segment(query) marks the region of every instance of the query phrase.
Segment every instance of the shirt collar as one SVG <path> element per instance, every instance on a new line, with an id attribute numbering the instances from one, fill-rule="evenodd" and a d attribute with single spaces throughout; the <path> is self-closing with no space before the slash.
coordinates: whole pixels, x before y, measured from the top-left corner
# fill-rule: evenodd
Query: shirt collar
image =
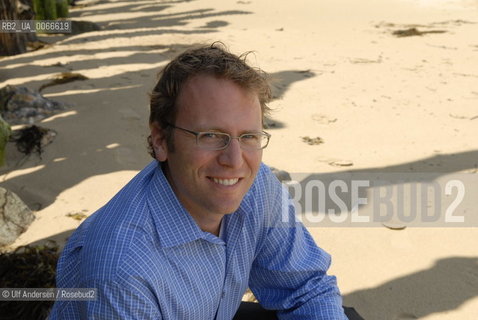
<path id="1" fill-rule="evenodd" d="M 218 244 L 225 244 L 222 240 L 207 232 L 202 231 L 192 217 L 184 208 L 178 200 L 164 174 L 160 164 L 158 163 L 152 178 L 149 190 L 148 201 L 153 220 L 156 226 L 161 246 L 166 247 L 172 247 L 194 241 L 199 239 L 203 239 Z"/>

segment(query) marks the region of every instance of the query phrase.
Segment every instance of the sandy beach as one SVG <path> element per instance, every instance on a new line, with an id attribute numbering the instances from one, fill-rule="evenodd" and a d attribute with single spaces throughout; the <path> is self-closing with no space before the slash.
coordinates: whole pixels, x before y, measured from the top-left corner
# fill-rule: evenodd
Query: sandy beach
<path id="1" fill-rule="evenodd" d="M 468 214 L 478 214 L 472 203 L 476 202 L 478 171 L 478 0 L 321 0 L 277 1 L 255 0 L 225 1 L 218 0 L 124 1 L 105 0 L 101 1 L 77 1 L 82 5 L 69 11 L 71 19 L 90 21 L 99 25 L 103 30 L 74 35 L 41 36 L 50 46 L 40 50 L 0 59 L 0 88 L 6 85 L 23 86 L 37 90 L 60 72 L 80 73 L 89 79 L 45 88 L 42 93 L 45 97 L 70 105 L 66 110 L 36 124 L 57 131 L 54 141 L 44 148 L 41 158 L 35 154 L 25 159 L 10 143 L 7 148 L 7 165 L 0 169 L 0 185 L 17 193 L 35 213 L 36 219 L 10 248 L 52 240 L 62 243 L 81 222 L 66 215 L 76 213 L 91 214 L 103 205 L 126 183 L 151 160 L 146 150 L 149 93 L 155 83 L 158 71 L 174 56 L 193 45 L 223 41 L 233 53 L 251 52 L 248 62 L 270 73 L 275 100 L 271 102 L 271 140 L 262 160 L 270 166 L 289 172 L 292 177 L 305 174 L 330 178 L 352 172 L 364 174 L 385 172 L 434 174 L 435 179 L 451 179 L 458 173 L 473 182 L 467 188 Z M 319 223 L 308 223 L 308 227 L 319 245 L 331 253 L 333 260 L 330 272 L 336 275 L 347 306 L 353 306 L 366 319 L 475 320 L 478 314 L 478 224 L 446 225 L 431 227 L 409 227 L 393 230 L 382 225 L 324 227 Z M 416 28 L 422 35 L 399 37 L 392 32 Z M 322 139 L 320 144 L 308 144 L 305 137 Z"/>

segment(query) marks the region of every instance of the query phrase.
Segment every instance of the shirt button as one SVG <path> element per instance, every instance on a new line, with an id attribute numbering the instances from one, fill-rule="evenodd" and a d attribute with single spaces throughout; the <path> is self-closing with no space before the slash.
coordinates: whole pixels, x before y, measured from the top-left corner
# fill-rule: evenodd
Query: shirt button
<path id="1" fill-rule="evenodd" d="M 223 290 L 221 297 L 222 298 L 224 298 L 226 294 L 225 290 L 224 292 Z"/>

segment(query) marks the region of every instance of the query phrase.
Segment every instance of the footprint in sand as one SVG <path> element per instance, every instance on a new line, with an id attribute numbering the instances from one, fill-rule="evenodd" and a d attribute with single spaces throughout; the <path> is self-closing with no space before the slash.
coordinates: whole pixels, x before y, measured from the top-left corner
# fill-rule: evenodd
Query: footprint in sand
<path id="1" fill-rule="evenodd" d="M 320 137 L 311 138 L 308 136 L 304 136 L 306 137 L 302 137 L 302 141 L 310 145 L 318 145 L 324 143 L 323 139 Z"/>
<path id="2" fill-rule="evenodd" d="M 321 124 L 326 124 L 335 123 L 337 120 L 337 118 L 326 116 L 328 115 L 320 114 L 312 114 L 311 118 L 315 121 Z"/>

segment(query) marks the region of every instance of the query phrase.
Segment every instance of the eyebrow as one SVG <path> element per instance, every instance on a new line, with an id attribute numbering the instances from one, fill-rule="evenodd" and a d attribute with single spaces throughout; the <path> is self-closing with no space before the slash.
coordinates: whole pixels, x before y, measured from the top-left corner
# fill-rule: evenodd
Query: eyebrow
<path id="1" fill-rule="evenodd" d="M 208 128 L 210 129 L 198 130 L 198 132 L 211 132 L 226 133 L 230 135 L 232 135 L 224 130 L 217 128 Z M 239 133 L 239 136 L 244 134 L 253 133 L 261 133 L 264 131 L 262 130 L 244 130 Z"/>

